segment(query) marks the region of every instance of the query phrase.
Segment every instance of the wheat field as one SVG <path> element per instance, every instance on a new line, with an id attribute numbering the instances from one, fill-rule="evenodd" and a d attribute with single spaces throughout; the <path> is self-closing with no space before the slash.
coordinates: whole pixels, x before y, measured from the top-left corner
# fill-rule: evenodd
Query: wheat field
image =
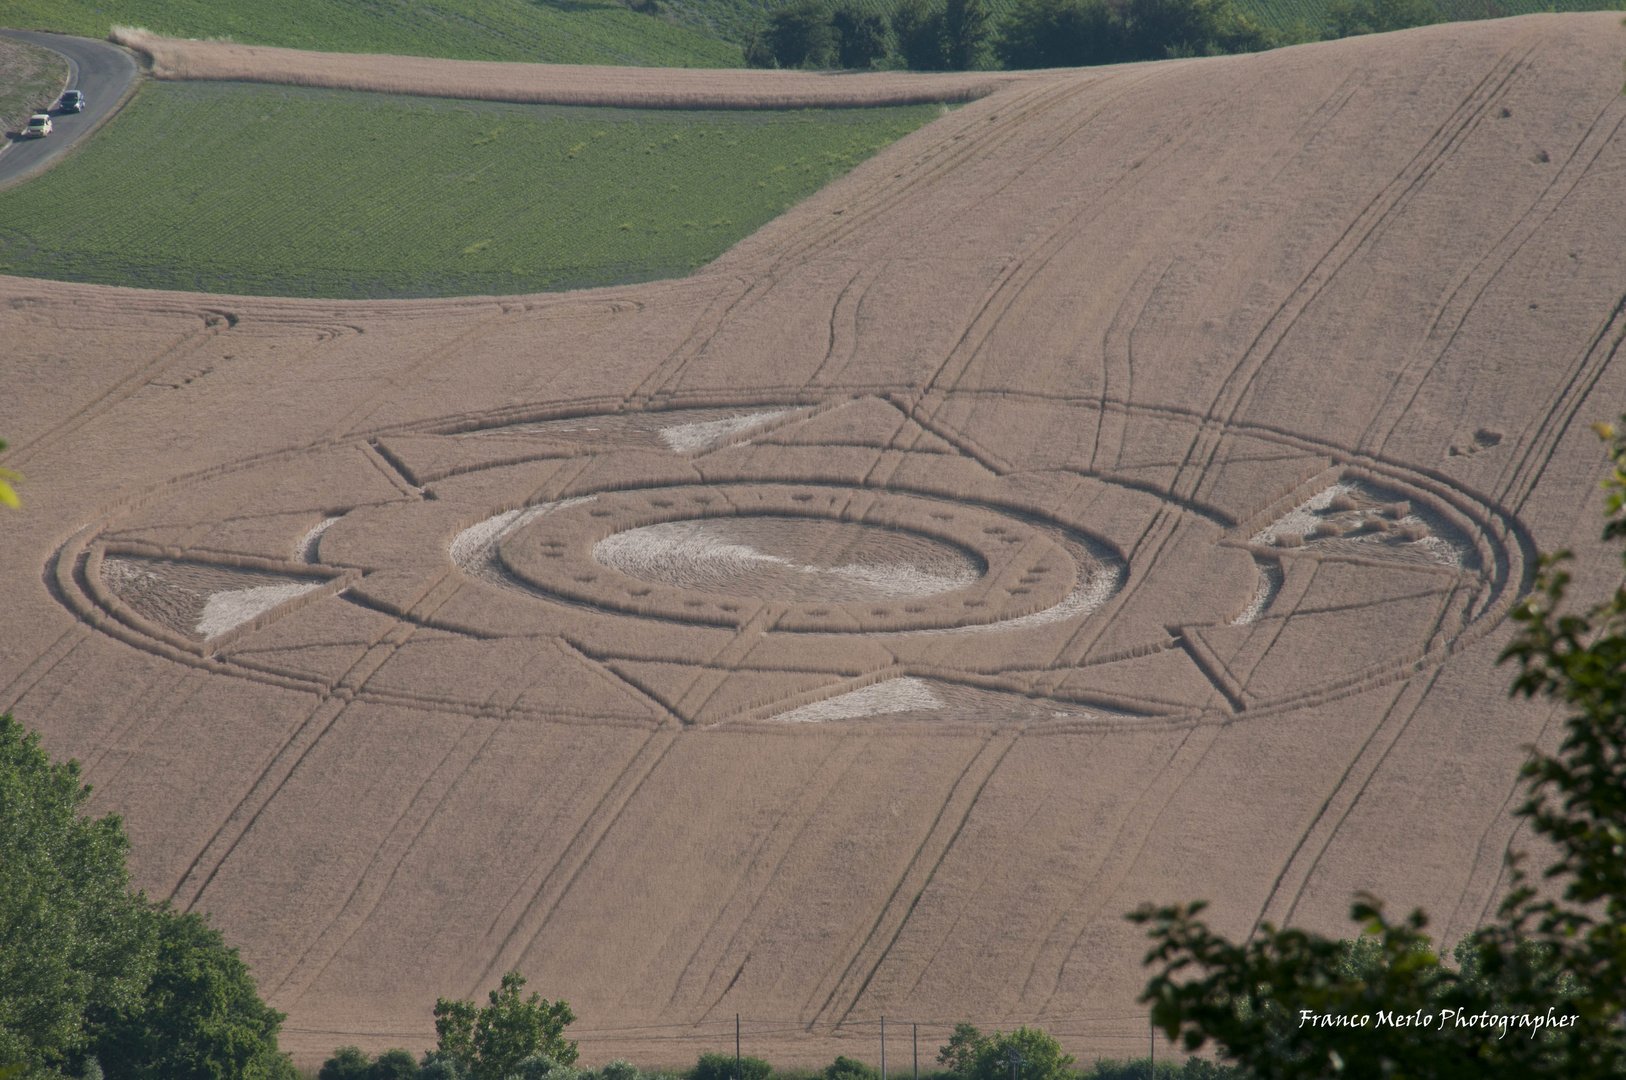
<path id="1" fill-rule="evenodd" d="M 877 1031 L 918 1023 L 927 1060 L 954 1022 L 1043 1025 L 1083 1060 L 1141 1052 L 1144 939 L 1121 916 L 1140 903 L 1207 899 L 1216 928 L 1240 936 L 1261 919 L 1344 935 L 1353 890 L 1429 910 L 1436 940 L 1449 943 L 1494 911 L 1518 837 L 1509 809 L 1524 745 L 1555 737 L 1549 709 L 1509 698 L 1497 658 L 1540 551 L 1574 548 L 1577 595 L 1613 588 L 1620 565 L 1597 537 L 1604 459 L 1588 424 L 1621 411 L 1626 120 L 1619 15 L 1536 15 L 1221 57 L 1045 74 L 1000 87 L 907 135 L 684 279 L 558 294 L 353 302 L 178 293 L 0 277 L 0 421 L 26 506 L 0 520 L 0 705 L 85 766 L 94 811 L 123 814 L 138 886 L 212 918 L 247 957 L 299 1060 L 312 1065 L 341 1044 L 427 1046 L 435 997 L 480 994 L 513 966 L 578 1012 L 584 1060 L 682 1065 L 730 1045 L 739 1013 L 746 1052 L 790 1065 L 878 1057 Z"/>

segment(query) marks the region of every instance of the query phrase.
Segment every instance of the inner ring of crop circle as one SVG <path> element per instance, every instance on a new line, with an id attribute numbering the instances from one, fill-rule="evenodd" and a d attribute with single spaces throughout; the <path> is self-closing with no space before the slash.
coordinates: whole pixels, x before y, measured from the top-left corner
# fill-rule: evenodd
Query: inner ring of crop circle
<path id="1" fill-rule="evenodd" d="M 685 622 L 741 626 L 771 608 L 771 625 L 779 631 L 879 632 L 983 625 L 1018 618 L 1052 607 L 1071 594 L 1079 571 L 1066 549 L 1043 530 L 987 508 L 889 492 L 786 484 L 741 484 L 610 492 L 545 515 L 503 537 L 496 552 L 505 569 L 533 589 L 610 610 Z M 862 559 L 826 567 L 797 557 L 824 539 L 845 545 Z M 710 544 L 736 559 L 735 573 L 695 572 L 695 549 Z M 651 569 L 651 549 L 664 546 L 680 566 Z M 797 522 L 805 524 L 808 538 L 787 539 Z M 766 550 L 758 543 L 767 537 L 781 550 Z M 777 588 L 804 576 L 801 588 Z"/>

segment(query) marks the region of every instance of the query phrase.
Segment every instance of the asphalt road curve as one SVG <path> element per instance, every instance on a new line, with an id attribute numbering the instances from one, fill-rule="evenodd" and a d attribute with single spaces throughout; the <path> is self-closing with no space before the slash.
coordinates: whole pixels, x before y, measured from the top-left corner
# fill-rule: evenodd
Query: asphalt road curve
<path id="1" fill-rule="evenodd" d="M 47 167 L 66 152 L 68 148 L 93 130 L 122 102 L 138 75 L 138 64 L 129 53 L 106 42 L 51 33 L 0 30 L 0 34 L 51 49 L 67 58 L 71 69 L 67 88 L 81 90 L 89 100 L 89 106 L 84 113 L 59 115 L 53 112 L 53 134 L 41 139 L 21 139 L 11 136 L 0 147 L 0 187 Z"/>

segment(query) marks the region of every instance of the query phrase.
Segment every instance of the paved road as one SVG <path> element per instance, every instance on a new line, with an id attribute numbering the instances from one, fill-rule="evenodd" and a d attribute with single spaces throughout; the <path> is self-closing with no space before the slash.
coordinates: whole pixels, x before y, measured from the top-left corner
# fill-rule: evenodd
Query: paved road
<path id="1" fill-rule="evenodd" d="M 29 42 L 58 52 L 69 60 L 71 70 L 68 88 L 84 91 L 90 103 L 86 111 L 79 114 L 53 115 L 53 134 L 42 139 L 12 140 L 0 144 L 0 186 L 4 186 L 48 166 L 76 142 L 88 134 L 122 102 L 138 75 L 138 64 L 129 53 L 106 42 L 57 34 L 24 31 L 0 30 L 1 35 Z"/>

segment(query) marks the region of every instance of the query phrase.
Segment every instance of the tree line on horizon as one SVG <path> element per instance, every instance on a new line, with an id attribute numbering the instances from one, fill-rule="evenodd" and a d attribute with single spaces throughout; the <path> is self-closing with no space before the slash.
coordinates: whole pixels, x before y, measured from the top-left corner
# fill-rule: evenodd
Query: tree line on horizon
<path id="1" fill-rule="evenodd" d="M 996 19 L 985 0 L 897 0 L 886 15 L 853 0 L 794 0 L 772 11 L 744 46 L 747 63 L 752 67 L 812 70 L 903 69 L 929 71 L 1076 67 L 1183 57 L 1256 52 L 1291 44 L 1397 30 L 1444 21 L 1433 0 L 1332 0 L 1325 26 L 1313 27 L 1300 23 L 1285 32 L 1265 26 L 1242 11 L 1233 0 L 1018 0 Z"/>

